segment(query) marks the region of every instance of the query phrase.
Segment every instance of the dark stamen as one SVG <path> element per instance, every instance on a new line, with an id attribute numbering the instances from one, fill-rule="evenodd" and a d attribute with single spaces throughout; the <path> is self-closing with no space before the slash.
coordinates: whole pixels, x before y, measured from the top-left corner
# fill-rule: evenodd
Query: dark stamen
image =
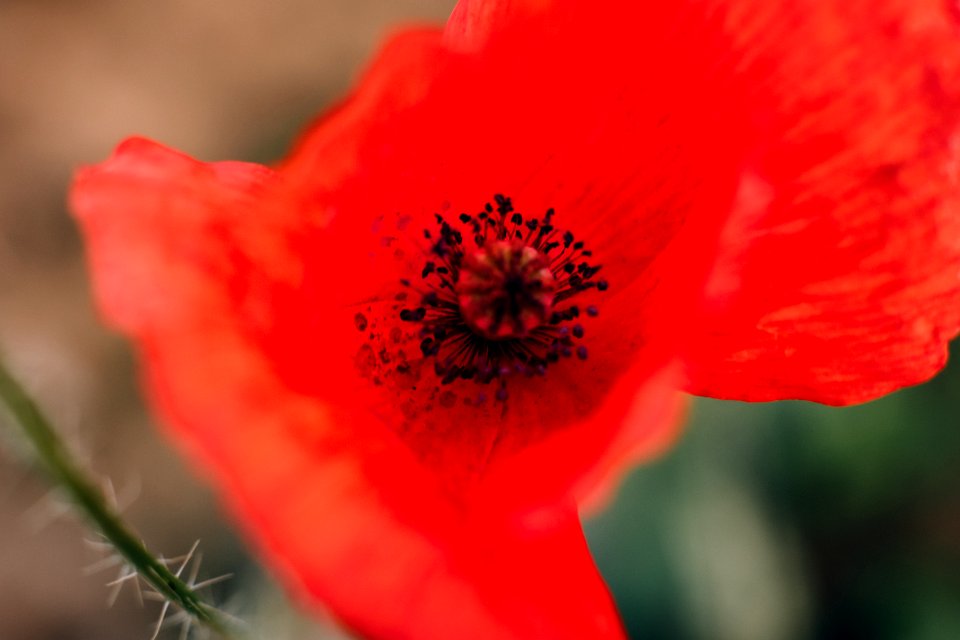
<path id="1" fill-rule="evenodd" d="M 434 358 L 434 368 L 442 386 L 468 379 L 479 385 L 498 381 L 495 400 L 506 402 L 508 378 L 546 375 L 548 367 L 563 358 L 587 359 L 587 346 L 573 342 L 583 338 L 586 330 L 578 321 L 581 309 L 569 299 L 589 291 L 606 292 L 610 286 L 606 280 L 591 280 L 602 266 L 591 263 L 592 254 L 570 229 L 558 231 L 553 224 L 555 211 L 549 208 L 542 217 L 528 217 L 515 210 L 511 199 L 499 193 L 474 216 L 463 212 L 456 217 L 467 235 L 440 214 L 435 215 L 437 229 L 422 231 L 430 253 L 421 270 L 420 307 L 399 309 L 400 321 L 420 324 L 418 349 L 424 358 Z M 482 405 L 488 397 L 482 392 L 466 404 Z M 584 306 L 586 316 L 595 317 L 599 312 L 597 305 Z M 402 279 L 403 286 L 412 287 L 410 279 Z"/>

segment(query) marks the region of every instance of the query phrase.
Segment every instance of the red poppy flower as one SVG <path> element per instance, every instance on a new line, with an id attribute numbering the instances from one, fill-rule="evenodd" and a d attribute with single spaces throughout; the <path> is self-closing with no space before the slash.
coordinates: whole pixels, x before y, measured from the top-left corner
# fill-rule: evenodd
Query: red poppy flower
<path id="1" fill-rule="evenodd" d="M 347 624 L 375 638 L 620 637 L 622 628 L 583 541 L 577 510 L 606 489 L 618 468 L 665 447 L 675 434 L 682 391 L 749 400 L 800 398 L 837 404 L 863 401 L 929 377 L 943 365 L 946 343 L 960 328 L 960 235 L 956 161 L 960 59 L 954 16 L 940 0 L 712 0 L 660 3 L 559 0 L 461 1 L 445 29 L 410 30 L 391 38 L 351 97 L 317 123 L 278 167 L 200 162 L 147 140 L 129 139 L 107 162 L 79 173 L 71 202 L 85 230 L 99 298 L 108 319 L 135 339 L 145 363 L 150 391 L 168 426 L 218 485 L 268 560 L 300 594 L 329 606 Z"/>

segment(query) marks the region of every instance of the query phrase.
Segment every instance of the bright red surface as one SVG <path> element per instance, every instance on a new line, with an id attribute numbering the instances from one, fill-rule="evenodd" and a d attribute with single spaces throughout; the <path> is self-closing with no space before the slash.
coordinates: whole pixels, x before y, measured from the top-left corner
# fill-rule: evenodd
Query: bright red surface
<path id="1" fill-rule="evenodd" d="M 79 173 L 71 201 L 88 239 L 91 264 L 105 315 L 140 345 L 152 394 L 165 421 L 220 487 L 267 558 L 302 594 L 325 603 L 352 627 L 373 637 L 449 638 L 602 638 L 622 635 L 614 608 L 584 545 L 576 509 L 603 497 L 622 468 L 667 446 L 676 433 L 683 387 L 705 395 L 756 400 L 797 397 L 834 403 L 861 401 L 930 376 L 942 365 L 947 341 L 960 326 L 960 224 L 956 204 L 956 26 L 938 2 L 729 1 L 656 3 L 519 0 L 512 2 L 462 2 L 446 30 L 410 30 L 390 40 L 350 98 L 314 125 L 276 169 L 237 163 L 204 164 L 141 138 L 125 142 L 110 160 Z M 468 381 L 441 388 L 396 310 L 400 278 L 417 278 L 424 258 L 421 231 L 437 212 L 476 211 L 497 192 L 509 194 L 522 212 L 557 209 L 556 223 L 587 241 L 612 288 L 588 294 L 601 312 L 586 325 L 589 360 L 564 360 L 541 377 L 511 379 L 508 403 L 468 403 L 479 389 Z"/>

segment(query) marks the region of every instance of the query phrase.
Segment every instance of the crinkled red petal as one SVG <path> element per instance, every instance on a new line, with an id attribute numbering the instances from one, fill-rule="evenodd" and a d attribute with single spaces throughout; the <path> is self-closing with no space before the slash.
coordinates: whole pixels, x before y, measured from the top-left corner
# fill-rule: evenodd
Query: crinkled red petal
<path id="1" fill-rule="evenodd" d="M 558 11 L 559 4 L 553 0 L 459 0 L 446 25 L 445 34 L 448 43 L 455 48 L 463 50 L 475 49 L 483 46 L 501 27 L 514 21 L 533 18 L 538 14 Z"/>
<path id="2" fill-rule="evenodd" d="M 759 144 L 741 185 L 739 203 L 723 237 L 723 249 L 699 326 L 688 342 L 688 389 L 698 394 L 747 400 L 798 398 L 836 404 L 862 402 L 930 377 L 945 364 L 947 342 L 960 330 L 960 200 L 958 196 L 958 125 L 960 121 L 960 30 L 948 2 L 925 0 L 772 2 L 767 1 L 716 2 L 727 9 L 726 29 L 737 40 L 732 50 L 752 88 L 750 108 Z"/>

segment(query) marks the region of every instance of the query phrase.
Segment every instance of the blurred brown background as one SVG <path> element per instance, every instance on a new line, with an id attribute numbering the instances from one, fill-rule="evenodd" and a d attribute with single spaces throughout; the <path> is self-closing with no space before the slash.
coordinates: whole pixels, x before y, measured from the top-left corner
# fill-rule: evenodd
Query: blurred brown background
<path id="1" fill-rule="evenodd" d="M 234 590 L 255 591 L 258 608 L 283 599 L 256 591 L 260 582 L 239 554 L 238 543 L 220 519 L 208 493 L 152 429 L 137 388 L 135 370 L 125 343 L 99 326 L 91 303 L 81 243 L 64 207 L 65 190 L 75 166 L 104 159 L 122 137 L 135 133 L 152 137 L 205 159 L 274 160 L 307 119 L 344 92 L 385 32 L 403 22 L 444 20 L 455 3 L 449 0 L 0 0 L 0 350 L 95 470 L 113 481 L 122 501 L 137 494 L 125 513 L 152 548 L 171 557 L 186 552 L 197 537 L 205 556 L 201 576 L 241 571 L 217 597 Z M 149 638 L 157 606 L 139 607 L 128 585 L 109 611 L 106 604 L 117 567 L 85 575 L 103 555 L 83 541 L 94 536 L 83 524 L 54 518 L 58 510 L 43 478 L 26 467 L 6 423 L 0 420 L 0 640 L 66 640 Z M 256 616 L 279 625 L 262 637 L 325 637 L 322 628 L 309 633 L 279 614 Z M 280 632 L 286 623 L 297 632 Z"/>
<path id="2" fill-rule="evenodd" d="M 210 591 L 215 602 L 251 623 L 256 638 L 283 640 L 343 637 L 333 626 L 300 617 L 250 560 L 208 493 L 157 435 L 138 392 L 135 368 L 125 343 L 99 326 L 90 299 L 81 244 L 63 203 L 73 167 L 103 159 L 119 139 L 133 133 L 151 136 L 204 159 L 275 160 L 307 119 L 341 95 L 387 29 L 401 22 L 444 19 L 455 0 L 0 0 L 0 350 L 85 460 L 103 477 L 111 479 L 126 515 L 151 548 L 169 557 L 185 553 L 198 538 L 204 557 L 200 578 L 233 572 L 236 577 Z M 699 401 L 684 439 L 669 455 L 634 472 L 612 507 L 585 526 L 591 546 L 634 638 L 709 640 L 873 639 L 956 640 L 960 635 L 960 370 L 955 364 L 931 383 L 862 407 L 841 410 L 798 403 L 759 405 Z M 61 513 L 59 503 L 0 414 L 0 640 L 102 640 L 149 638 L 159 609 L 154 603 L 141 608 L 128 585 L 107 608 L 118 567 L 105 567 L 91 530 Z M 174 626 L 162 637 L 177 638 Z"/>

